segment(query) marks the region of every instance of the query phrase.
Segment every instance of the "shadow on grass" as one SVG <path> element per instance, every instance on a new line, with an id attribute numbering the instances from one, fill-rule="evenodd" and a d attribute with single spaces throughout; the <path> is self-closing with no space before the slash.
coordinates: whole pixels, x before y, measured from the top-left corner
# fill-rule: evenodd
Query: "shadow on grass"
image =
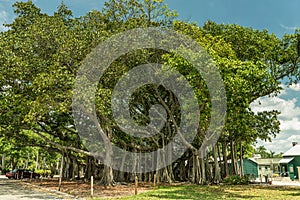
<path id="1" fill-rule="evenodd" d="M 295 197 L 296 196 L 300 196 L 300 192 L 296 193 L 288 193 L 287 196 L 294 196 Z"/>
<path id="2" fill-rule="evenodd" d="M 256 185 L 251 187 L 254 187 L 252 188 L 259 189 L 266 189 L 270 190 L 283 191 L 294 191 L 299 192 L 300 188 L 299 186 L 283 186 L 267 185 Z"/>

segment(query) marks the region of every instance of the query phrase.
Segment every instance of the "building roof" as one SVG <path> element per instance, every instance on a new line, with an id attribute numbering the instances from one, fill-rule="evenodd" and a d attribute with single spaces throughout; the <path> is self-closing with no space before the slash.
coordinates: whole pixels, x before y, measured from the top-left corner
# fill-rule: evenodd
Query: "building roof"
<path id="1" fill-rule="evenodd" d="M 300 145 L 296 145 L 289 150 L 283 154 L 283 157 L 294 156 L 300 156 Z"/>
<path id="2" fill-rule="evenodd" d="M 295 158 L 293 157 L 289 157 L 291 158 L 284 158 L 279 161 L 279 163 L 284 164 L 286 164 L 290 162 Z"/>
<path id="3" fill-rule="evenodd" d="M 282 158 L 250 158 L 248 159 L 258 164 L 259 165 L 265 165 L 278 164 L 281 159 Z"/>

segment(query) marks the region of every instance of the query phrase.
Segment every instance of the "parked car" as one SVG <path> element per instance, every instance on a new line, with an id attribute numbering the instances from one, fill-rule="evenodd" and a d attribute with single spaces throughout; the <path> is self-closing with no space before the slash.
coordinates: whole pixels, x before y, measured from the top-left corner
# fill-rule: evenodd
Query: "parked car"
<path id="1" fill-rule="evenodd" d="M 36 178 L 34 179 L 40 178 L 41 175 L 38 173 L 36 173 L 26 169 L 14 169 L 13 171 L 9 172 L 6 173 L 6 177 L 8 177 L 9 179 L 13 179 L 30 178 Z"/>

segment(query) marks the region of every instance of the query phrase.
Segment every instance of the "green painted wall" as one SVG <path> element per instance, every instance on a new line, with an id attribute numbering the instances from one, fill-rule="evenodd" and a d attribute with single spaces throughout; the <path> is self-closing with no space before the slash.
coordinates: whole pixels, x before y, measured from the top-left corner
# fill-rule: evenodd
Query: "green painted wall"
<path id="1" fill-rule="evenodd" d="M 287 171 L 289 174 L 290 179 L 293 180 L 294 180 L 294 177 L 296 177 L 296 179 L 299 179 L 300 172 L 299 172 L 297 167 L 300 167 L 300 156 L 294 156 L 294 159 L 290 162 L 287 164 Z M 280 164 L 281 168 L 282 171 L 283 169 L 284 164 Z M 292 167 L 292 171 L 291 169 Z"/>
<path id="2" fill-rule="evenodd" d="M 258 178 L 258 168 L 256 163 L 248 159 L 243 159 L 243 166 L 244 174 L 246 175 L 250 175 L 254 174 L 256 178 L 257 176 Z"/>
<path id="3" fill-rule="evenodd" d="M 292 180 L 294 177 L 295 175 L 297 180 L 298 178 L 299 180 L 299 173 L 297 167 L 300 167 L 300 156 L 296 156 L 298 157 L 294 157 L 294 159 L 289 163 L 291 167 L 292 166 L 294 169 L 293 177 L 291 174 L 290 177 Z"/>

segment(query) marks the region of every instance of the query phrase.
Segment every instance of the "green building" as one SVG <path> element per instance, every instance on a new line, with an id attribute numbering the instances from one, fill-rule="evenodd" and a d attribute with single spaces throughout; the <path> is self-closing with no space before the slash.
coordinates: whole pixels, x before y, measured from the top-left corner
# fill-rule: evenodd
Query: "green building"
<path id="1" fill-rule="evenodd" d="M 299 179 L 300 167 L 300 145 L 297 145 L 297 143 L 293 143 L 294 146 L 289 150 L 285 153 L 283 154 L 283 158 L 279 161 L 280 165 L 280 169 L 281 175 L 282 176 L 290 177 L 291 180 L 298 179 Z"/>
<path id="2" fill-rule="evenodd" d="M 258 167 L 257 162 L 253 159 L 249 158 L 251 159 L 243 159 L 243 167 L 244 175 L 253 175 L 251 176 L 255 175 L 253 176 L 258 177 Z"/>
<path id="3" fill-rule="evenodd" d="M 243 169 L 244 175 L 253 175 L 257 178 L 261 176 L 263 177 L 264 176 L 272 177 L 274 173 L 275 174 L 279 174 L 280 170 L 279 160 L 280 162 L 281 158 L 280 158 L 250 158 L 246 159 L 243 159 Z"/>

